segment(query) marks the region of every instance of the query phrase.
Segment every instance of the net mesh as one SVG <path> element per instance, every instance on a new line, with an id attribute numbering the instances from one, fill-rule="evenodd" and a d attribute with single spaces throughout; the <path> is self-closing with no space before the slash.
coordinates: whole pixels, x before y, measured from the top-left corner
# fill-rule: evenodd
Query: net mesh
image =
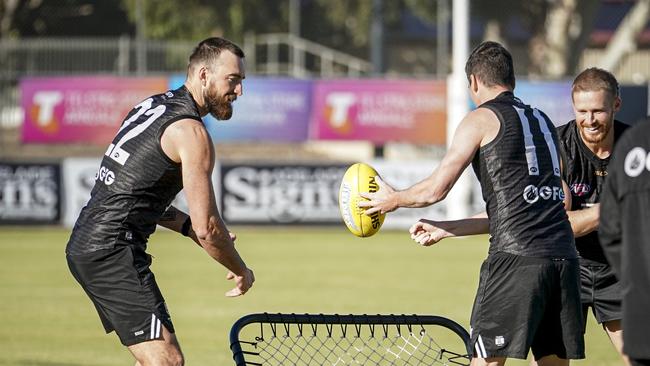
<path id="1" fill-rule="evenodd" d="M 260 323 L 246 326 L 241 330 L 239 344 L 246 359 L 241 365 L 329 365 L 333 366 L 346 365 L 470 365 L 466 349 L 466 340 L 441 324 L 422 324 L 416 325 L 388 324 L 301 324 L 279 323 Z"/>

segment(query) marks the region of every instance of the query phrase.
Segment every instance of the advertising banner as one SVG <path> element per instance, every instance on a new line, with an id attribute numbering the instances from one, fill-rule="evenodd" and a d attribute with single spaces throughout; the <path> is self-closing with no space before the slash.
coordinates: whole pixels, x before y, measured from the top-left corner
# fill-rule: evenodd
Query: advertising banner
<path id="1" fill-rule="evenodd" d="M 397 190 L 406 189 L 428 177 L 439 163 L 439 161 L 426 161 L 398 162 L 379 160 L 370 163 L 377 171 L 385 182 Z M 399 209 L 387 215 L 382 228 L 406 229 L 422 218 L 437 220 L 445 220 L 447 211 L 445 201 L 428 207 L 418 208 Z"/>
<path id="2" fill-rule="evenodd" d="M 317 139 L 332 140 L 363 140 L 381 143 L 392 141 L 444 145 L 446 140 L 447 111 L 446 106 L 446 82 L 442 80 L 421 81 L 417 80 L 321 80 L 315 82 L 313 100 L 312 123 L 312 137 Z"/>
<path id="3" fill-rule="evenodd" d="M 0 163 L 0 224 L 58 224 L 60 217 L 61 205 L 60 167 L 56 164 L 8 163 Z"/>
<path id="4" fill-rule="evenodd" d="M 341 180 L 349 164 L 313 165 L 306 164 L 300 165 L 267 165 L 251 163 L 252 164 L 216 164 L 212 178 L 221 212 L 225 221 L 230 224 L 343 224 L 338 207 L 338 194 Z M 62 165 L 65 199 L 63 222 L 66 227 L 72 227 L 80 211 L 90 197 L 100 162 L 100 158 L 70 158 L 64 160 Z M 404 189 L 426 178 L 437 165 L 439 161 L 390 161 L 379 160 L 370 162 L 387 183 L 398 189 Z M 447 205 L 460 203 L 445 201 L 429 207 L 417 209 L 401 209 L 389 214 L 384 223 L 385 228 L 405 229 L 421 218 L 440 220 L 447 219 Z M 477 213 L 485 210 L 478 183 L 474 183 L 470 212 Z M 182 190 L 172 205 L 188 213 L 188 206 Z"/>
<path id="5" fill-rule="evenodd" d="M 515 90 L 515 95 L 520 98 L 523 102 L 541 110 L 545 112 L 556 126 L 564 125 L 575 118 L 572 106 L 572 97 L 571 93 L 572 81 L 559 81 L 555 82 L 543 81 L 524 81 L 518 81 Z M 620 85 L 620 92 L 622 103 L 621 110 L 616 114 L 616 118 L 624 122 L 632 125 L 645 119 L 649 112 L 648 97 L 648 86 L 624 85 Z"/>
<path id="6" fill-rule="evenodd" d="M 525 103 L 544 112 L 551 120 L 555 126 L 560 126 L 567 123 L 574 118 L 574 114 L 572 106 L 571 85 L 572 81 L 559 81 L 555 82 L 541 81 L 529 81 L 523 80 L 517 82 L 514 94 Z"/>
<path id="7" fill-rule="evenodd" d="M 648 116 L 650 116 L 650 94 L 649 92 L 650 84 L 647 85 L 620 85 L 620 93 L 622 101 L 621 109 L 616 113 L 615 118 L 631 125 L 647 120 Z"/>
<path id="8" fill-rule="evenodd" d="M 239 164 L 239 165 L 221 165 L 221 188 L 218 194 L 221 204 L 224 220 L 230 224 L 337 224 L 344 225 L 338 208 L 338 194 L 341 180 L 349 164 L 339 165 L 277 165 Z M 415 161 L 411 162 L 378 160 L 370 163 L 387 183 L 398 189 L 407 188 L 427 177 L 439 163 L 438 161 Z M 391 229 L 406 229 L 421 218 L 443 220 L 447 218 L 447 204 L 461 204 L 447 201 L 425 208 L 411 209 L 400 209 L 387 215 L 383 227 Z M 485 210 L 480 192 L 480 188 L 476 181 L 471 201 L 466 203 L 470 205 L 470 211 L 474 214 Z"/>
<path id="9" fill-rule="evenodd" d="M 62 164 L 63 182 L 65 197 L 64 212 L 62 222 L 64 226 L 72 228 L 81 210 L 86 204 L 90 198 L 90 194 L 95 183 L 97 173 L 101 162 L 101 158 L 69 158 L 64 160 Z"/>
<path id="10" fill-rule="evenodd" d="M 233 115 L 231 119 L 226 121 L 218 121 L 209 114 L 203 118 L 214 141 L 307 141 L 311 106 L 312 81 L 283 78 L 271 78 L 247 77 L 243 83 L 243 96 L 237 99 L 233 104 Z M 179 87 L 183 84 L 185 77 L 177 76 L 170 79 L 170 88 L 174 89 Z"/>
<path id="11" fill-rule="evenodd" d="M 72 228 L 78 217 L 81 210 L 86 204 L 90 198 L 90 195 L 95 183 L 97 172 L 101 164 L 101 158 L 66 158 L 62 164 L 62 169 L 65 203 L 63 209 L 63 216 L 62 223 L 67 227 Z M 184 192 L 182 190 L 171 204 L 184 212 L 189 212 L 187 203 Z M 212 181 L 216 191 L 218 191 L 218 164 L 213 171 Z"/>
<path id="12" fill-rule="evenodd" d="M 22 107 L 25 115 L 22 133 L 23 143 L 60 143 L 75 142 L 108 145 L 113 138 L 125 116 L 136 104 L 151 95 L 163 92 L 167 89 L 167 78 L 78 77 L 61 77 L 57 78 L 27 78 L 20 81 Z"/>
<path id="13" fill-rule="evenodd" d="M 338 193 L 341 180 L 348 165 L 271 165 L 239 164 L 239 165 L 221 165 L 221 190 L 219 194 L 224 220 L 229 223 L 238 224 L 312 224 L 343 223 L 338 208 Z"/>

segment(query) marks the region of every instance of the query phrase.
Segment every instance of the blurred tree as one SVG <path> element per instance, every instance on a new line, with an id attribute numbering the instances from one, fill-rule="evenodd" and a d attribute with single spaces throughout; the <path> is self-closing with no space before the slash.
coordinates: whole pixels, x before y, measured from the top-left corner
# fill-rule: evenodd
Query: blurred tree
<path id="1" fill-rule="evenodd" d="M 591 34 L 600 2 L 591 0 L 557 0 L 550 3 L 546 13 L 543 31 L 537 33 L 535 37 L 541 38 L 543 42 L 542 46 L 543 56 L 535 59 L 534 67 L 539 70 L 541 75 L 552 78 L 561 78 L 575 73 L 580 56 L 587 45 L 589 35 Z"/>
<path id="2" fill-rule="evenodd" d="M 0 4 L 0 38 L 8 37 L 10 31 L 12 26 L 12 19 L 16 9 L 18 5 L 18 0 L 3 0 Z"/>
<path id="3" fill-rule="evenodd" d="M 625 18 L 608 44 L 607 49 L 600 66 L 609 70 L 615 69 L 625 56 L 637 49 L 637 43 L 636 39 L 640 32 L 644 29 L 650 18 L 650 0 L 639 0 Z"/>
<path id="4" fill-rule="evenodd" d="M 576 73 L 580 58 L 589 41 L 590 36 L 593 30 L 601 1 L 585 0 L 531 0 L 524 2 L 514 2 L 507 0 L 493 0 L 489 2 L 474 0 L 472 4 L 472 12 L 485 19 L 486 23 L 484 38 L 508 43 L 512 40 L 501 27 L 512 24 L 513 16 L 531 33 L 526 40 L 529 60 L 527 74 L 547 79 L 554 79 L 566 77 Z M 636 39 L 647 23 L 650 12 L 650 0 L 639 0 L 629 12 L 628 16 L 619 26 L 614 37 L 610 41 L 602 67 L 613 70 L 626 54 L 636 49 Z"/>
<path id="5" fill-rule="evenodd" d="M 591 0 L 531 0 L 524 2 L 514 2 L 507 0 L 495 0 L 488 2 L 473 0 L 472 5 L 472 12 L 487 20 L 484 38 L 499 41 L 507 44 L 510 41 L 519 41 L 510 39 L 502 27 L 515 23 L 522 25 L 529 34 L 526 40 L 529 60 L 527 73 L 533 76 L 538 76 L 548 78 L 560 78 L 569 74 L 573 74 L 579 61 L 579 57 L 587 44 L 588 37 L 592 30 L 600 2 Z"/>
<path id="6" fill-rule="evenodd" d="M 145 24 L 145 37 L 149 39 L 197 41 L 211 35 L 220 35 L 241 43 L 248 32 L 260 34 L 289 31 L 289 0 L 189 0 L 179 1 L 157 0 L 0 0 L 0 38 L 13 38 L 35 36 L 104 36 L 135 35 L 136 24 Z M 518 72 L 546 78 L 560 78 L 574 73 L 583 50 L 587 45 L 601 1 L 585 0 L 530 0 L 526 1 L 496 0 L 489 1 L 473 0 L 471 4 L 473 19 L 485 20 L 485 38 L 523 45 L 524 54 L 518 55 L 529 58 L 528 68 Z M 305 38 L 362 58 L 368 58 L 373 0 L 297 0 L 301 13 L 300 35 Z M 388 38 L 404 29 L 404 14 L 408 12 L 429 25 L 436 22 L 437 0 L 383 0 L 383 22 Z M 621 56 L 635 47 L 634 41 L 648 17 L 649 0 L 639 0 L 634 7 L 638 15 L 621 24 L 616 40 L 617 47 L 612 46 L 607 60 L 621 61 Z M 525 28 L 526 39 L 513 39 L 509 33 L 514 25 Z M 143 7 L 144 19 L 138 19 L 137 3 Z"/>
<path id="7" fill-rule="evenodd" d="M 80 0 L 1 0 L 0 5 L 0 37 L 5 38 L 33 37 L 74 36 L 118 36 L 124 34 L 129 34 L 133 33 L 133 28 L 127 17 L 120 0 L 104 0 L 100 1 Z"/>
<path id="8" fill-rule="evenodd" d="M 144 6 L 146 29 L 146 36 L 151 39 L 169 39 L 198 40 L 210 36 L 223 36 L 237 42 L 242 42 L 247 32 L 258 33 L 289 32 L 289 0 L 268 1 L 264 0 L 222 0 L 217 3 L 207 0 L 168 1 L 164 0 L 122 0 L 132 22 L 137 23 L 136 1 L 141 1 Z M 339 50 L 365 58 L 368 54 L 369 32 L 372 0 L 299 0 L 301 15 L 300 35 L 303 37 Z M 387 27 L 396 26 L 404 9 L 411 9 L 414 14 L 422 14 L 424 19 L 435 19 L 435 3 L 428 0 L 399 0 L 397 1 L 384 1 L 384 22 Z"/>
<path id="9" fill-rule="evenodd" d="M 197 41 L 210 36 L 222 36 L 237 42 L 241 42 L 246 32 L 251 31 L 258 33 L 287 32 L 288 16 L 287 5 L 288 1 L 282 0 L 280 5 L 276 1 L 256 0 L 222 0 L 218 2 L 207 0 L 192 0 L 178 1 L 158 0 L 122 0 L 131 20 L 135 25 L 138 21 L 136 7 L 137 2 L 141 1 L 144 10 L 146 27 L 146 37 L 150 39 L 181 40 L 188 40 Z"/>

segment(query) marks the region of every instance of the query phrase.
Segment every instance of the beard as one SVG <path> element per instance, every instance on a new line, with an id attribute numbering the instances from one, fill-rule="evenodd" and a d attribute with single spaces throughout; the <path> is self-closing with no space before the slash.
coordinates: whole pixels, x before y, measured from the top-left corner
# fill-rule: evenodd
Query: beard
<path id="1" fill-rule="evenodd" d="M 581 131 L 581 134 L 584 140 L 589 143 L 595 144 L 604 141 L 609 134 L 613 125 L 613 123 L 603 124 L 598 134 L 594 134 L 594 135 L 587 133 L 585 133 Z"/>
<path id="2" fill-rule="evenodd" d="M 232 102 L 236 99 L 236 95 L 225 95 L 221 96 L 215 95 L 210 95 L 207 89 L 204 93 L 204 99 L 207 105 L 208 111 L 212 116 L 218 120 L 227 120 L 231 118 L 233 113 Z"/>

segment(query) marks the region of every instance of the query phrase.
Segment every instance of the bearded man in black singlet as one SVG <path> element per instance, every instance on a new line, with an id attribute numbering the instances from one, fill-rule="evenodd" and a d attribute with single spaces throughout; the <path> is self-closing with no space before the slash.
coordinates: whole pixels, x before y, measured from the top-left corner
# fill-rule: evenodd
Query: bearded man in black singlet
<path id="1" fill-rule="evenodd" d="M 239 255 L 233 244 L 234 236 L 227 229 L 218 212 L 211 180 L 215 160 L 213 143 L 200 117 L 210 114 L 223 121 L 232 116 L 232 102 L 242 94 L 242 82 L 245 76 L 242 50 L 230 41 L 215 37 L 201 41 L 190 56 L 186 83 L 180 88 L 150 97 L 138 104 L 126 117 L 102 160 L 89 201 L 80 214 L 66 248 L 66 255 L 70 270 L 92 301 L 107 333 L 114 331 L 136 359 L 136 365 L 182 365 L 184 361 L 164 299 L 150 269 L 151 256 L 146 253 L 148 239 L 158 224 L 190 237 L 214 259 L 229 270 L 227 278 L 235 281 L 235 286 L 226 296 L 244 295 L 254 283 L 254 275 Z M 185 190 L 189 208 L 189 215 L 169 205 L 181 189 Z"/>
<path id="2" fill-rule="evenodd" d="M 622 292 L 620 284 L 606 258 L 598 238 L 599 207 L 600 197 L 608 171 L 608 166 L 615 144 L 629 126 L 615 119 L 615 115 L 621 107 L 621 101 L 618 82 L 612 74 L 599 68 L 589 68 L 580 73 L 574 80 L 572 87 L 572 100 L 575 119 L 558 128 L 565 166 L 563 177 L 570 188 L 571 194 L 570 219 L 576 239 L 576 246 L 580 256 L 581 280 L 581 298 L 585 323 L 590 306 L 597 321 L 603 328 L 618 352 L 622 354 L 622 332 L 621 328 L 622 310 L 621 306 Z"/>
<path id="3" fill-rule="evenodd" d="M 530 349 L 541 365 L 567 365 L 569 359 L 584 359 L 584 347 L 579 285 L 579 264 L 572 231 L 564 206 L 565 188 L 562 183 L 559 144 L 553 124 L 543 112 L 524 103 L 514 96 L 515 81 L 512 57 L 498 42 L 484 42 L 473 50 L 466 64 L 466 71 L 471 96 L 478 108 L 466 115 L 455 132 L 451 145 L 439 165 L 428 178 L 403 191 L 396 191 L 378 178 L 379 192 L 362 194 L 368 201 L 360 202 L 359 206 L 368 208 L 366 213 L 389 212 L 401 207 L 422 207 L 442 201 L 467 166 L 471 163 L 480 181 L 487 208 L 488 220 L 477 218 L 476 222 L 491 233 L 489 255 L 481 267 L 479 285 L 471 317 L 471 345 L 473 349 L 472 365 L 503 365 L 508 357 L 525 359 Z M 426 243 L 430 233 L 421 226 L 411 232 L 415 239 Z"/>

